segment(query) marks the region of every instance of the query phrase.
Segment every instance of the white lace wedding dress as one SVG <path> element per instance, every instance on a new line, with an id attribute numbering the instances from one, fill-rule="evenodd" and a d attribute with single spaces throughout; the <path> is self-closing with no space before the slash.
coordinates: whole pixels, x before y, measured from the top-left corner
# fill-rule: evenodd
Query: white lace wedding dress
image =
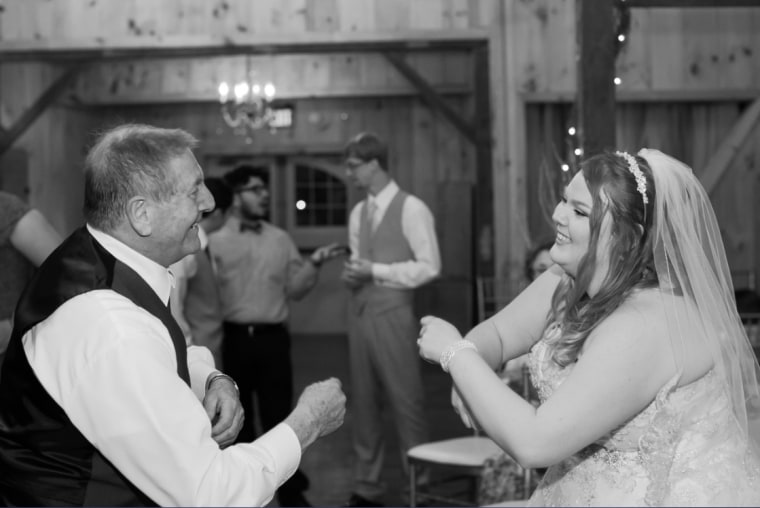
<path id="1" fill-rule="evenodd" d="M 578 453 L 549 468 L 530 500 L 532 506 L 760 506 L 760 459 L 749 451 L 747 442 L 742 438 L 722 382 L 718 375 L 711 371 L 695 382 L 677 388 L 677 377 L 665 385 L 651 404 L 627 423 Z M 543 339 L 533 347 L 530 358 L 531 377 L 543 403 L 571 372 L 572 365 L 562 369 L 549 358 L 549 348 Z"/>

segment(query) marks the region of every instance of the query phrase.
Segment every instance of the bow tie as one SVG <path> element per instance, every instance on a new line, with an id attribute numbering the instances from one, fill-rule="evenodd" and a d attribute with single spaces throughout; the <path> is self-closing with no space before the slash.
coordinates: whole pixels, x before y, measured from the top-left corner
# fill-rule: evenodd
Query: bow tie
<path id="1" fill-rule="evenodd" d="M 262 227 L 262 223 L 259 221 L 251 223 L 247 222 L 240 222 L 240 232 L 251 231 L 257 234 L 261 233 Z"/>

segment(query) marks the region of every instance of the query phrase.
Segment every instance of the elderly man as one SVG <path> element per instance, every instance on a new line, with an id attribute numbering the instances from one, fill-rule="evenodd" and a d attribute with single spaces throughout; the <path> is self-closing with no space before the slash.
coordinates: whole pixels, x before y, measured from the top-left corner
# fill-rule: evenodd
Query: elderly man
<path id="1" fill-rule="evenodd" d="M 140 125 L 122 125 L 103 134 L 88 154 L 85 166 L 85 226 L 77 230 L 44 262 L 18 304 L 0 390 L 0 503 L 8 505 L 79 505 L 265 505 L 278 487 L 297 469 L 303 448 L 339 427 L 343 421 L 345 398 L 336 379 L 324 381 L 306 387 L 295 409 L 277 426 L 254 442 L 230 446 L 241 427 L 243 414 L 233 380 L 212 368 L 210 355 L 205 348 L 189 347 L 167 307 L 172 281 L 168 266 L 199 248 L 198 225 L 203 213 L 215 206 L 193 152 L 196 140 L 187 132 Z"/>

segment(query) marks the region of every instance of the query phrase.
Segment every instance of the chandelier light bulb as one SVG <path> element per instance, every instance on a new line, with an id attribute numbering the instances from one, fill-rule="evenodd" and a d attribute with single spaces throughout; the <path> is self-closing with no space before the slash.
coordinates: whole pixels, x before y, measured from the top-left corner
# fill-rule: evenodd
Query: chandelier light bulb
<path id="1" fill-rule="evenodd" d="M 584 151 L 580 148 L 577 148 L 574 150 L 574 154 L 577 156 L 581 156 L 583 152 Z"/>
<path id="2" fill-rule="evenodd" d="M 615 85 L 618 86 L 622 83 L 622 81 L 620 77 L 615 77 L 614 80 L 613 79 Z"/>
<path id="3" fill-rule="evenodd" d="M 267 82 L 264 86 L 264 95 L 267 100 L 271 100 L 274 98 L 276 91 L 274 84 L 270 82 Z"/>
<path id="4" fill-rule="evenodd" d="M 572 136 L 576 134 L 576 130 L 575 127 L 571 126 L 568 130 L 568 134 Z"/>
<path id="5" fill-rule="evenodd" d="M 242 103 L 249 92 L 249 87 L 248 83 L 243 81 L 244 82 L 239 82 L 235 84 L 234 91 L 235 99 L 237 103 Z"/>
<path id="6" fill-rule="evenodd" d="M 261 87 L 259 83 L 254 83 L 251 88 L 251 91 L 254 96 L 259 96 L 261 93 Z"/>
<path id="7" fill-rule="evenodd" d="M 219 98 L 220 102 L 223 103 L 227 101 L 229 96 L 229 91 L 230 91 L 228 83 L 224 81 L 219 84 L 218 88 Z"/>
<path id="8" fill-rule="evenodd" d="M 561 170 L 564 172 L 568 172 L 570 168 L 568 164 L 562 164 L 561 166 Z"/>
<path id="9" fill-rule="evenodd" d="M 619 34 L 617 38 L 618 38 L 618 41 L 622 43 L 623 42 L 625 41 L 626 37 L 624 34 Z"/>

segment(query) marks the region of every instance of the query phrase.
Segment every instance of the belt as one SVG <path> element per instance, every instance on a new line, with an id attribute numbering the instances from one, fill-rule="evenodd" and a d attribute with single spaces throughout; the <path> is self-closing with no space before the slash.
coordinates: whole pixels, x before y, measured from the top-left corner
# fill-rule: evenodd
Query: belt
<path id="1" fill-rule="evenodd" d="M 279 330 L 283 329 L 286 326 L 282 323 L 262 323 L 258 322 L 244 323 L 236 323 L 225 321 L 224 323 L 225 327 L 229 327 L 230 329 L 242 331 L 252 336 L 256 332 L 263 332 Z"/>

